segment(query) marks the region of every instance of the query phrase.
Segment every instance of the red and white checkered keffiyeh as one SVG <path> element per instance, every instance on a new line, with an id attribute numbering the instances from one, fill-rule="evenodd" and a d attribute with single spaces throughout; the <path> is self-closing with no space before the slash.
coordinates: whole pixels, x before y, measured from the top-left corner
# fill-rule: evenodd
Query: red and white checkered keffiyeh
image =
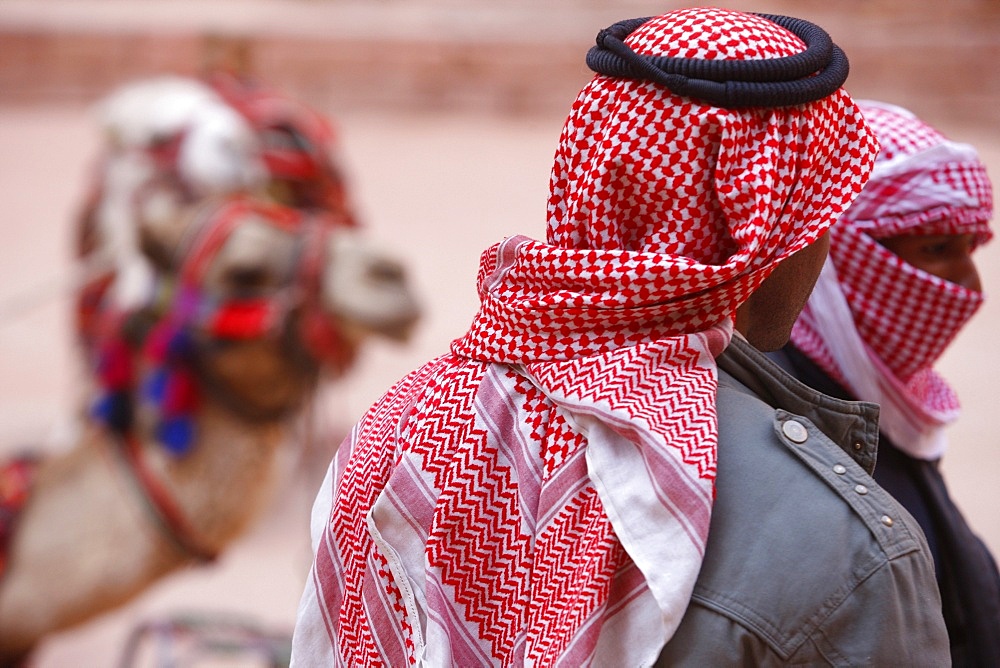
<path id="1" fill-rule="evenodd" d="M 975 233 L 980 244 L 991 239 L 992 193 L 985 167 L 971 146 L 950 141 L 905 109 L 875 101 L 858 103 L 882 146 L 872 177 L 854 204 L 832 229 L 830 258 L 807 305 L 793 331 L 792 342 L 859 398 L 881 404 L 880 427 L 904 452 L 921 459 L 937 459 L 945 449 L 944 427 L 958 416 L 958 401 L 953 391 L 931 367 L 983 301 L 983 295 L 913 267 L 879 244 L 880 239 L 902 235 Z"/>
<path id="2" fill-rule="evenodd" d="M 842 90 L 811 104 L 777 109 L 724 110 L 675 96 L 653 84 L 597 77 L 579 95 L 563 131 L 552 174 L 547 243 L 514 236 L 484 252 L 479 277 L 481 308 L 467 334 L 445 355 L 403 379 L 364 416 L 340 451 L 314 507 L 315 564 L 302 601 L 295 636 L 295 662 L 310 665 L 650 665 L 681 621 L 702 561 L 711 512 L 716 461 L 715 358 L 728 344 L 735 310 L 781 260 L 817 239 L 858 194 L 874 160 L 875 142 L 850 98 Z M 685 9 L 651 20 L 628 38 L 633 50 L 687 58 L 744 59 L 790 55 L 805 48 L 798 38 L 767 20 L 721 9 Z"/>

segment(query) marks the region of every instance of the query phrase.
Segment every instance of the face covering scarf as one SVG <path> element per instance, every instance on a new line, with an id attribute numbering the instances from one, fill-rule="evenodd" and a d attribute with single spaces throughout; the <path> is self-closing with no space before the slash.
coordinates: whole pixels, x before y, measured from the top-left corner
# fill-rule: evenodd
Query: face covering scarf
<path id="1" fill-rule="evenodd" d="M 359 665 L 650 665 L 681 621 L 703 558 L 712 505 L 717 437 L 715 357 L 728 345 L 736 308 L 783 259 L 818 239 L 859 192 L 874 160 L 875 143 L 857 109 L 838 83 L 812 102 L 776 108 L 725 108 L 674 94 L 656 83 L 599 75 L 579 94 L 561 136 L 550 183 L 547 243 L 513 236 L 484 252 L 477 282 L 482 305 L 467 334 L 453 343 L 451 352 L 403 379 L 365 416 L 338 453 L 313 512 L 316 561 L 301 603 L 295 648 L 310 663 Z M 624 42 L 638 54 L 718 60 L 776 59 L 804 52 L 804 41 L 767 19 L 718 9 L 686 9 L 644 22 Z"/>
<path id="2" fill-rule="evenodd" d="M 953 390 L 931 367 L 982 303 L 983 295 L 915 268 L 879 244 L 880 239 L 909 234 L 974 234 L 979 245 L 991 239 L 992 192 L 985 168 L 972 146 L 951 142 L 905 109 L 882 103 L 860 101 L 859 105 L 882 146 L 872 177 L 855 203 L 832 229 L 830 258 L 791 336 L 794 344 L 857 397 L 881 404 L 880 429 L 904 452 L 919 459 L 939 459 L 946 447 L 944 428 L 957 418 L 959 406 Z"/>

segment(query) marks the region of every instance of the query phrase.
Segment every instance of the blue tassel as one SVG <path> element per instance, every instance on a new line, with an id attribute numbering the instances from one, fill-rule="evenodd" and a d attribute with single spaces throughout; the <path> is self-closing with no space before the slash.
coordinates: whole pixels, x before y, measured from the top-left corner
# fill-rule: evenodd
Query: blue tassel
<path id="1" fill-rule="evenodd" d="M 164 399 L 169 376 L 166 368 L 160 367 L 151 373 L 144 383 L 143 390 L 143 395 L 146 401 L 157 406 L 161 405 Z"/>
<path id="2" fill-rule="evenodd" d="M 109 424 L 112 411 L 112 398 L 110 394 L 103 394 L 94 402 L 91 408 L 91 416 L 95 419 L 105 424 Z"/>
<path id="3" fill-rule="evenodd" d="M 179 457 L 183 456 L 189 452 L 194 442 L 194 425 L 192 420 L 188 417 L 179 416 L 163 420 L 158 427 L 158 439 L 172 455 Z"/>
<path id="4" fill-rule="evenodd" d="M 183 359 L 193 350 L 193 341 L 190 333 L 183 329 L 179 329 L 171 338 L 168 344 L 167 351 L 167 359 Z"/>
<path id="5" fill-rule="evenodd" d="M 92 416 L 118 432 L 124 432 L 131 427 L 132 419 L 132 407 L 129 395 L 126 391 L 117 391 L 105 394 L 96 401 L 91 410 Z"/>

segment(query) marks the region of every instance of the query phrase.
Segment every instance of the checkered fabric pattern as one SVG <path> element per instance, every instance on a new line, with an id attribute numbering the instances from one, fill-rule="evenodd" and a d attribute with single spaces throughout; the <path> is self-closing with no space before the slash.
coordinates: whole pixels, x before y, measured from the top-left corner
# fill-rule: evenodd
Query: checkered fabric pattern
<path id="1" fill-rule="evenodd" d="M 312 665 L 650 665 L 681 621 L 701 564 L 711 514 L 717 440 L 715 360 L 729 342 L 735 310 L 782 259 L 818 239 L 860 191 L 874 160 L 875 142 L 856 108 L 843 90 L 809 105 L 774 109 L 722 110 L 671 94 L 656 85 L 597 76 L 580 94 L 564 127 L 551 176 L 547 242 L 512 236 L 484 252 L 478 279 L 481 307 L 468 331 L 447 354 L 409 375 L 371 408 L 342 447 L 314 508 L 316 559 L 302 602 L 295 637 L 295 662 Z M 651 20 L 632 34 L 628 44 L 639 52 L 684 57 L 743 59 L 786 56 L 805 48 L 795 35 L 762 18 L 719 9 L 685 9 Z"/>
<path id="2" fill-rule="evenodd" d="M 981 245 L 991 238 L 992 192 L 985 168 L 972 147 L 951 141 L 904 109 L 883 103 L 859 102 L 882 147 L 872 177 L 857 200 L 832 229 L 830 259 L 838 281 L 835 286 L 824 285 L 833 272 L 824 274 L 793 332 L 793 343 L 860 398 L 882 404 L 881 428 L 903 449 L 922 458 L 937 458 L 944 450 L 942 427 L 958 416 L 958 400 L 948 384 L 931 367 L 982 303 L 983 295 L 913 267 L 879 244 L 878 240 L 899 235 L 974 233 Z M 824 295 L 845 301 L 850 313 L 839 321 L 820 324 L 833 308 Z"/>
<path id="3" fill-rule="evenodd" d="M 905 262 L 861 231 L 846 224 L 832 235 L 831 257 L 841 281 L 842 290 L 855 315 L 855 325 L 862 338 L 901 382 L 908 382 L 917 372 L 930 367 L 982 303 L 982 294 L 921 271 Z"/>

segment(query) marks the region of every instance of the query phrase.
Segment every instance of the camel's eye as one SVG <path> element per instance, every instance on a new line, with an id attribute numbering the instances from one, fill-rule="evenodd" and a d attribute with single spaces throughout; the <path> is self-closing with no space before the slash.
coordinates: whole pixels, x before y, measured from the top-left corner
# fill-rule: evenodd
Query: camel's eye
<path id="1" fill-rule="evenodd" d="M 396 262 L 386 261 L 374 261 L 371 266 L 367 268 L 366 274 L 369 280 L 374 283 L 383 283 L 395 285 L 402 283 L 405 279 L 405 274 L 402 266 Z"/>
<path id="2" fill-rule="evenodd" d="M 269 286 L 271 277 L 270 273 L 265 267 L 259 266 L 235 266 L 230 268 L 226 271 L 224 280 L 227 287 L 237 292 L 246 292 L 259 290 Z"/>

